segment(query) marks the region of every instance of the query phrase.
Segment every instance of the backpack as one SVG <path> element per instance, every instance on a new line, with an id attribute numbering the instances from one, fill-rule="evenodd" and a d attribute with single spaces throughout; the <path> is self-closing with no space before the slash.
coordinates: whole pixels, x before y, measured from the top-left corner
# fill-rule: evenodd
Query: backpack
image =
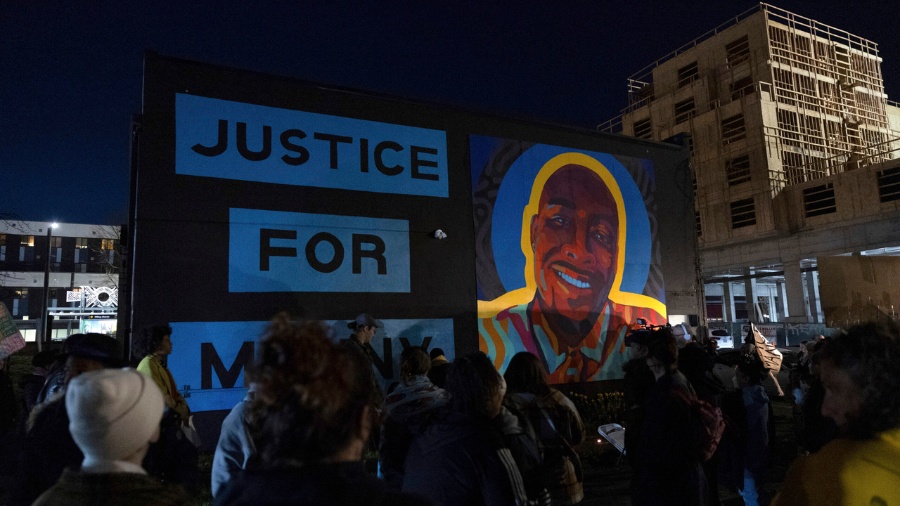
<path id="1" fill-rule="evenodd" d="M 725 419 L 720 408 L 714 406 L 707 402 L 677 390 L 677 394 L 687 406 L 690 412 L 690 421 L 693 440 L 692 444 L 696 451 L 697 456 L 703 462 L 708 461 L 715 453 L 726 427 Z"/>

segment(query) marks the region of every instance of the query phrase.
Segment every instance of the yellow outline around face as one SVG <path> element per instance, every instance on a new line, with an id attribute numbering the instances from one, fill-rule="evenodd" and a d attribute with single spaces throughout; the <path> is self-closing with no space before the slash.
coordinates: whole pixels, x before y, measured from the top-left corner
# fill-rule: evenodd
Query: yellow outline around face
<path id="1" fill-rule="evenodd" d="M 665 304 L 658 300 L 641 294 L 620 291 L 620 287 L 624 270 L 627 223 L 624 201 L 618 183 L 606 167 L 596 159 L 582 153 L 570 152 L 558 155 L 546 162 L 534 180 L 529 201 L 523 211 L 520 247 L 526 259 L 524 274 L 526 283 L 525 287 L 508 292 L 491 301 L 478 301 L 478 315 L 483 318 L 492 316 L 507 308 L 529 302 L 534 298 L 536 291 L 536 282 L 534 278 L 534 254 L 531 248 L 530 238 L 531 220 L 538 212 L 540 197 L 547 180 L 559 169 L 568 165 L 577 165 L 582 166 L 596 173 L 606 185 L 616 204 L 618 215 L 618 233 L 615 277 L 610 290 L 609 298 L 613 303 L 653 309 L 665 318 L 667 314 Z"/>

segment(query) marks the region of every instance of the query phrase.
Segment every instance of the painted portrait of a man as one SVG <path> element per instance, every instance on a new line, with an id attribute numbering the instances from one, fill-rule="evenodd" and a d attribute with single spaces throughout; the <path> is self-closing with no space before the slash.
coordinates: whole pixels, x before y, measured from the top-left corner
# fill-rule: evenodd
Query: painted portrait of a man
<path id="1" fill-rule="evenodd" d="M 507 291 L 493 300 L 479 300 L 479 347 L 492 358 L 498 369 L 504 369 L 512 355 L 520 351 L 528 351 L 538 356 L 547 368 L 551 384 L 619 378 L 625 358 L 624 334 L 641 318 L 656 324 L 665 323 L 665 305 L 659 298 L 621 290 L 630 244 L 648 244 L 650 240 L 628 241 L 628 210 L 618 181 L 602 162 L 586 153 L 564 151 L 545 160 L 532 182 L 527 203 L 521 211 L 521 234 L 518 246 L 524 259 L 524 287 Z M 493 241 L 491 251 L 495 265 L 503 264 L 500 241 Z M 636 263 L 649 264 L 649 258 Z M 542 150 L 552 155 L 557 150 Z M 499 219 L 502 213 L 496 212 L 493 217 Z M 494 221 L 493 227 L 504 225 Z"/>

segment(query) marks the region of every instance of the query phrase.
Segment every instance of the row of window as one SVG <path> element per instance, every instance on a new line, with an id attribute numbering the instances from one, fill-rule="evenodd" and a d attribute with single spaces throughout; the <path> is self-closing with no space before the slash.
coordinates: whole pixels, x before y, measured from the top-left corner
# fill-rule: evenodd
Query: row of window
<path id="1" fill-rule="evenodd" d="M 804 189 L 802 193 L 804 216 L 808 218 L 836 212 L 836 201 L 833 183 L 829 182 L 824 184 Z M 900 166 L 880 171 L 876 174 L 880 203 L 900 201 Z M 756 224 L 755 207 L 755 200 L 751 197 L 730 202 L 731 229 L 738 229 Z M 700 212 L 695 212 L 696 228 L 698 237 L 702 235 Z M 742 160 L 741 164 L 748 157 L 742 156 L 732 160 Z"/>
<path id="2" fill-rule="evenodd" d="M 116 247 L 116 241 L 112 239 L 99 239 L 75 238 L 68 251 L 64 251 L 62 237 L 50 237 L 50 261 L 57 269 L 62 261 L 69 260 L 76 264 L 85 264 L 92 261 L 89 251 L 90 240 L 94 243 L 94 248 L 100 251 L 94 255 L 96 261 L 106 261 L 112 258 L 112 254 Z M 16 262 L 24 264 L 33 264 L 35 260 L 35 235 L 25 235 L 0 234 L 0 262 Z"/>

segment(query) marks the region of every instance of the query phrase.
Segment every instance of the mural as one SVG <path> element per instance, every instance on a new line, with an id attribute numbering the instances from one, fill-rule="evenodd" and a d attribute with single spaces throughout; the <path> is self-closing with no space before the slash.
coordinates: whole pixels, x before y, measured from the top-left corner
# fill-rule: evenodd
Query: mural
<path id="1" fill-rule="evenodd" d="M 515 352 L 528 351 L 539 357 L 547 368 L 551 384 L 621 378 L 626 355 L 624 334 L 641 319 L 653 324 L 664 324 L 666 315 L 655 215 L 653 166 L 649 161 L 613 156 L 609 154 L 481 136 L 470 136 L 470 158 L 473 175 L 473 199 L 475 223 L 479 346 L 503 372 Z"/>

